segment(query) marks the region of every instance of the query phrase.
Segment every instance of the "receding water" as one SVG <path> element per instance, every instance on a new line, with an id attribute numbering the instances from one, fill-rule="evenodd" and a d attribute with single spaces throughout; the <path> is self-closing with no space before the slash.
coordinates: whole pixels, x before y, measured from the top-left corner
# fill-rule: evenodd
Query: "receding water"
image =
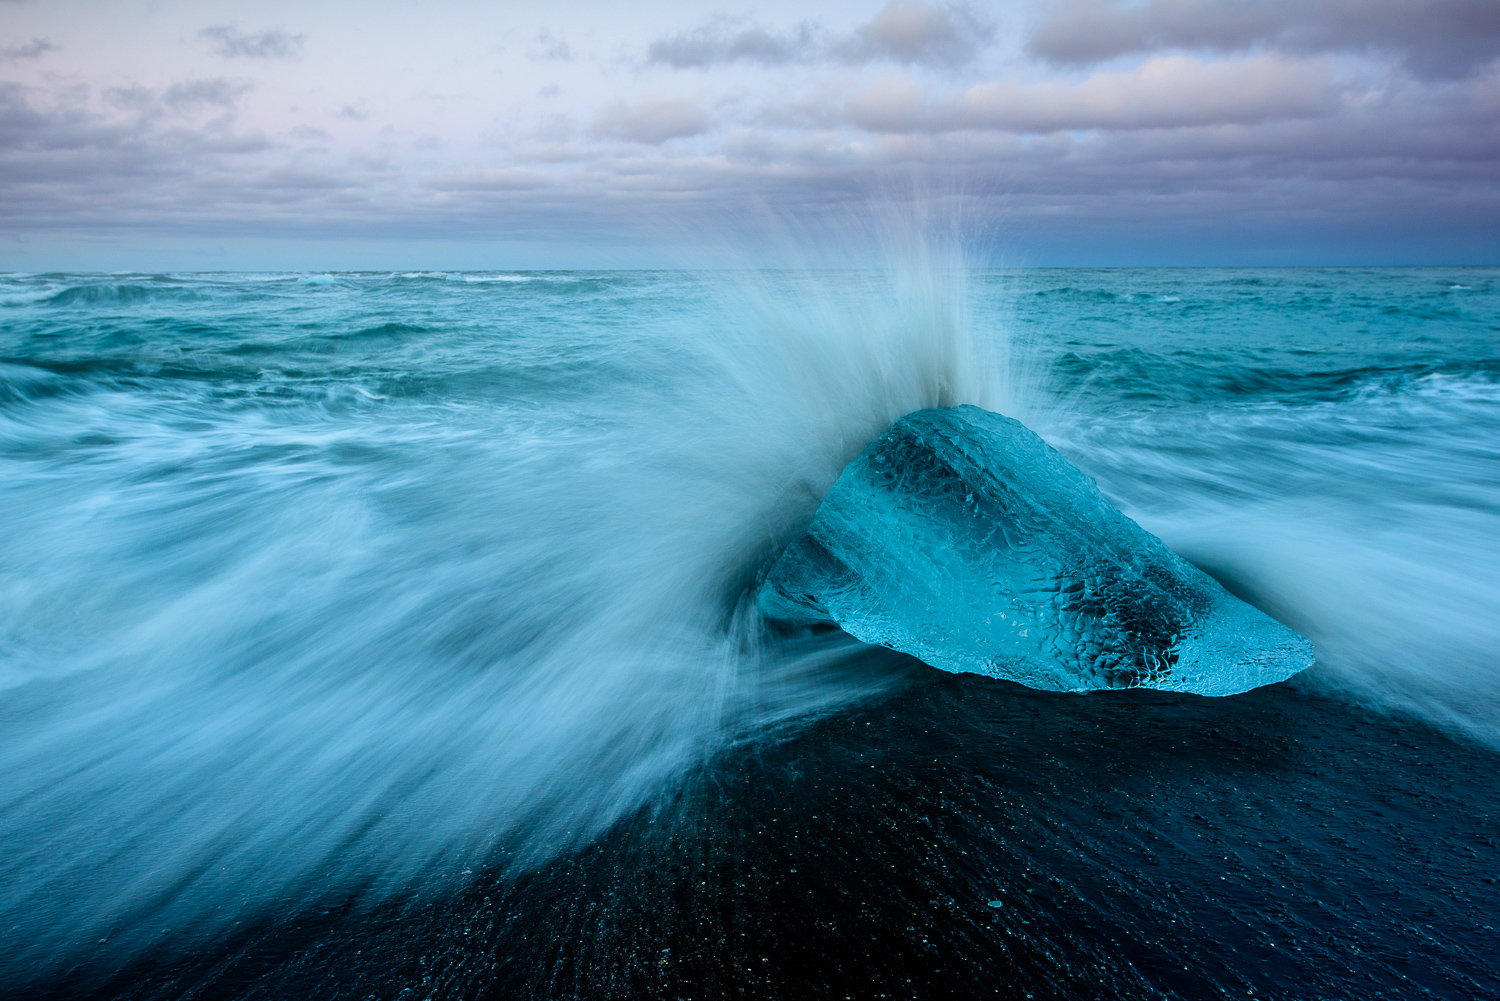
<path id="1" fill-rule="evenodd" d="M 1328 997 L 1398 991 L 1409 971 L 1343 949 L 1287 950 L 1262 983 L 1233 963 L 1234 934 L 1194 911 L 1192 928 L 1100 949 L 1161 921 L 1206 861 L 1187 850 L 1205 835 L 1227 853 L 1274 831 L 1304 850 L 1303 883 L 1393 867 L 1405 901 L 1361 919 L 1420 966 L 1422 949 L 1400 937 L 1444 893 L 1437 937 L 1488 934 L 1475 922 L 1495 890 L 1477 874 L 1455 905 L 1435 877 L 1500 862 L 1484 830 L 1493 782 L 1432 784 L 1435 762 L 1492 775 L 1500 742 L 1500 268 L 0 276 L 0 976 L 26 991 L 100 996 L 844 996 L 840 991 L 1196 995 L 1321 983 Z M 1227 701 L 1120 693 L 1039 697 L 1002 683 L 944 675 L 833 634 L 794 639 L 767 634 L 753 611 L 752 592 L 763 570 L 805 525 L 843 466 L 896 418 L 918 408 L 969 402 L 1018 416 L 1096 478 L 1118 505 L 1230 588 L 1312 638 L 1318 666 L 1293 683 Z M 1338 934 L 1339 921 L 1298 929 L 1309 889 L 1269 857 L 1250 864 L 1273 928 L 1264 935 Z M 1081 864 L 1082 924 L 994 901 Z M 1423 987 L 1441 997 L 1500 988 L 1495 969 L 1472 945 L 1428 950 L 1462 986 Z M 1143 877 L 1133 832 L 1185 850 L 1175 889 Z M 1378 797 L 1383 809 L 1413 812 L 1347 851 L 1369 823 L 1347 797 Z M 1428 844 L 1398 858 L 1393 824 L 1428 824 Z M 1242 787 L 1256 822 L 1214 797 Z M 1072 798 L 1053 784 L 1065 759 Z M 1204 742 L 1228 733 L 1246 753 Z"/>

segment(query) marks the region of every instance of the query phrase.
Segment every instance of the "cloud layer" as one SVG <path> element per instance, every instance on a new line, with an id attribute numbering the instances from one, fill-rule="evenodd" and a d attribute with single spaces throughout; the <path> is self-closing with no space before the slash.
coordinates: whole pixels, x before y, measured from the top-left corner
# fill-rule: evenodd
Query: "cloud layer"
<path id="1" fill-rule="evenodd" d="M 231 25 L 217 25 L 202 29 L 198 35 L 211 43 L 216 54 L 225 58 L 276 59 L 293 59 L 301 54 L 305 36 L 278 30 L 269 30 L 256 33 L 246 33 Z"/>
<path id="2" fill-rule="evenodd" d="M 0 48 L 0 58 L 11 61 L 39 58 L 49 52 L 56 51 L 57 46 L 42 38 L 33 38 L 28 42 L 11 45 Z"/>
<path id="3" fill-rule="evenodd" d="M 706 131 L 711 123 L 708 114 L 691 100 L 647 94 L 632 102 L 615 101 L 601 109 L 595 119 L 593 130 L 595 136 L 647 144 L 660 144 L 670 139 L 694 136 Z"/>
<path id="4" fill-rule="evenodd" d="M 896 0 L 877 11 L 873 18 L 844 35 L 829 32 L 813 21 L 804 21 L 779 32 L 745 18 L 717 16 L 687 31 L 657 39 L 648 45 L 647 61 L 679 69 L 706 68 L 744 61 L 772 67 L 795 63 L 839 62 L 853 64 L 884 62 L 939 66 L 961 65 L 973 59 L 994 37 L 994 25 L 967 4 L 932 5 Z"/>
<path id="5" fill-rule="evenodd" d="M 105 49 L 41 5 L 25 5 L 0 81 L 0 225 L 10 266 L 24 265 L 31 248 L 124 233 L 224 238 L 502 240 L 624 246 L 647 230 L 724 232 L 758 213 L 790 215 L 807 227 L 838 218 L 880 190 L 962 192 L 967 217 L 1026 259 L 1172 259 L 1170 252 L 1311 259 L 1378 253 L 1469 259 L 1500 255 L 1500 80 L 1492 5 L 1459 0 L 1307 0 L 1223 0 L 1074 1 L 993 11 L 960 4 L 886 3 L 822 22 L 668 11 L 592 35 L 558 23 L 499 23 L 486 35 L 471 18 L 434 26 L 430 16 L 341 36 L 344 10 L 288 28 L 246 30 L 213 16 L 140 42 L 165 47 L 148 60 L 132 42 Z"/>
<path id="6" fill-rule="evenodd" d="M 1488 0 L 1149 0 L 1144 4 L 1127 4 L 1114 0 L 1064 0 L 1049 11 L 1026 47 L 1031 54 L 1061 64 L 1094 64 L 1117 56 L 1169 49 L 1234 52 L 1263 47 L 1298 53 L 1375 51 L 1395 54 L 1408 69 L 1427 78 L 1445 79 L 1469 76 L 1500 55 L 1500 5 Z"/>
<path id="7" fill-rule="evenodd" d="M 861 128 L 876 133 L 941 132 L 968 130 L 1042 134 L 1062 131 L 1166 129 L 1193 126 L 1260 123 L 1279 119 L 1316 117 L 1334 112 L 1340 102 L 1325 64 L 1268 56 L 1230 62 L 1205 62 L 1182 55 L 1157 58 L 1132 71 L 1099 73 L 1079 83 L 1042 83 L 992 82 L 934 96 L 900 76 L 883 78 L 849 96 L 847 120 Z"/>

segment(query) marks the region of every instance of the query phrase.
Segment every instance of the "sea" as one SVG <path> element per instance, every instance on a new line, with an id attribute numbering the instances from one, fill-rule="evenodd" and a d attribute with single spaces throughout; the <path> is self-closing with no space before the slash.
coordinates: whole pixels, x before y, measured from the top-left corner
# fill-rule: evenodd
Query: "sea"
<path id="1" fill-rule="evenodd" d="M 0 997 L 96 999 L 1500 998 L 1500 268 L 979 269 L 921 260 L 889 267 L 559 272 L 0 274 Z M 762 621 L 753 597 L 770 564 L 806 527 L 844 465 L 906 412 L 966 402 L 1019 418 L 1090 476 L 1123 511 L 1236 594 L 1313 640 L 1317 664 L 1289 681 L 1223 699 L 1136 689 L 1060 694 L 936 668 L 834 631 L 789 634 Z"/>

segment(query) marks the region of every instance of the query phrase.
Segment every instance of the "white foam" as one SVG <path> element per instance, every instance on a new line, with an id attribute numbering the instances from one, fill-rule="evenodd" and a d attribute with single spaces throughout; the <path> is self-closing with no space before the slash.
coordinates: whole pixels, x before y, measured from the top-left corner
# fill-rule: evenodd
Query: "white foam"
<path id="1" fill-rule="evenodd" d="M 731 741 L 826 709 L 882 683 L 878 676 L 839 681 L 829 665 L 852 648 L 846 638 L 785 647 L 765 636 L 747 598 L 755 573 L 803 526 L 845 463 L 898 415 L 926 406 L 994 399 L 989 359 L 969 325 L 959 272 L 917 269 L 868 275 L 787 275 L 713 287 L 683 277 L 694 310 L 662 290 L 653 315 L 576 346 L 549 330 L 541 363 L 601 350 L 628 373 L 581 402 L 571 392 L 541 408 L 499 392 L 388 400 L 359 383 L 302 407 L 226 407 L 209 393 L 100 388 L 0 412 L 0 435 L 14 447 L 0 473 L 12 519 L 0 540 L 0 659 L 36 711 L 8 722 L 0 746 L 0 870 L 7 889 L 0 922 L 26 950 L 11 960 L 32 965 L 127 955 L 161 941 L 164 927 L 191 947 L 272 904 L 312 904 L 367 885 L 376 896 L 480 871 L 502 845 L 513 864 L 535 864 L 660 796 L 678 776 Z M 37 464 L 37 455 L 88 459 Z M 327 274 L 295 281 L 345 284 Z"/>

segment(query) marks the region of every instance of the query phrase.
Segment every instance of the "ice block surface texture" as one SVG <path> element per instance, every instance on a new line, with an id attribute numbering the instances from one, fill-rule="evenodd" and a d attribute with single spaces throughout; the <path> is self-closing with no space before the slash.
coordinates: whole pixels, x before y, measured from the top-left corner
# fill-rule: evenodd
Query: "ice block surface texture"
<path id="1" fill-rule="evenodd" d="M 945 671 L 980 673 L 1042 689 L 1069 691 L 1142 686 L 1220 696 L 1286 679 L 1313 663 L 1311 642 L 1233 596 L 1113 506 L 1089 478 L 1018 421 L 968 405 L 914 412 L 901 419 L 847 467 L 822 503 L 809 529 L 774 564 L 757 598 L 763 615 L 796 622 L 831 621 L 863 641 L 901 650 Z"/>

